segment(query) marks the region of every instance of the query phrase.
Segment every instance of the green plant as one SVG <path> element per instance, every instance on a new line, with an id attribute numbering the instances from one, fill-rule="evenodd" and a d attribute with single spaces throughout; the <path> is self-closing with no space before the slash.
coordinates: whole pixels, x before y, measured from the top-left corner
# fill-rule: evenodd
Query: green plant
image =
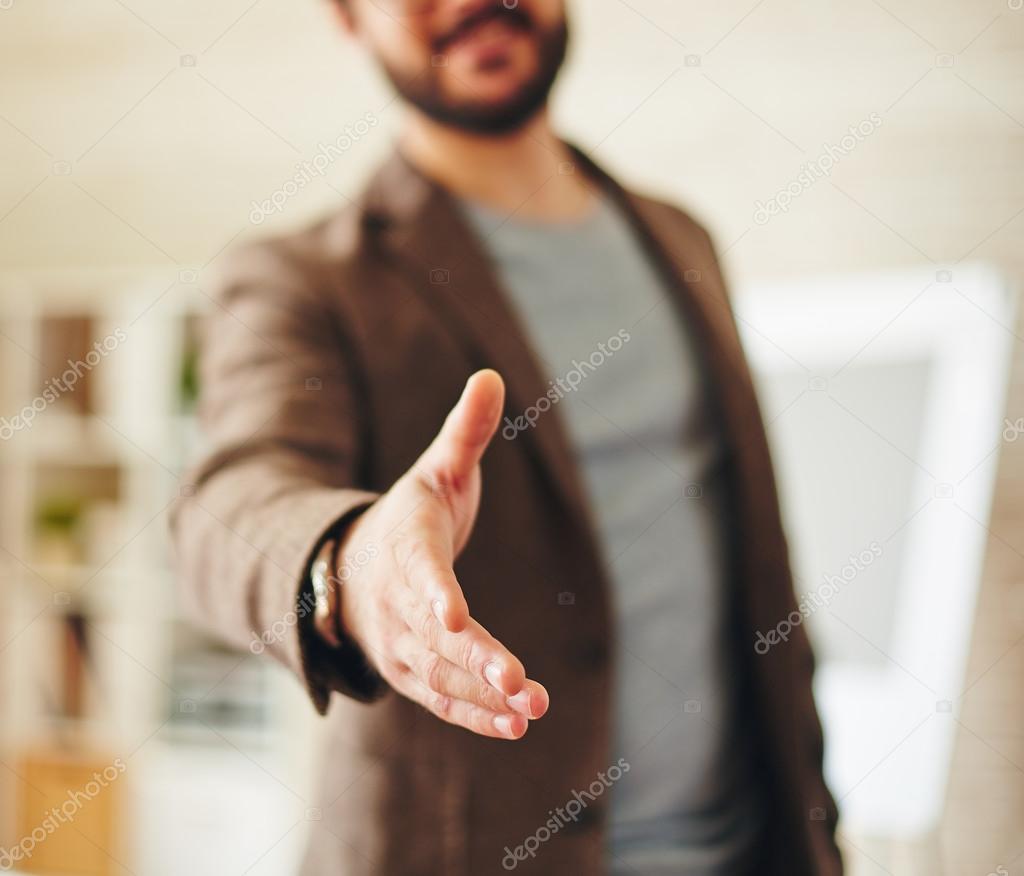
<path id="1" fill-rule="evenodd" d="M 81 500 L 75 497 L 67 496 L 54 496 L 46 499 L 40 503 L 37 509 L 35 522 L 38 532 L 67 537 L 71 536 L 81 521 L 83 510 L 83 504 Z"/>

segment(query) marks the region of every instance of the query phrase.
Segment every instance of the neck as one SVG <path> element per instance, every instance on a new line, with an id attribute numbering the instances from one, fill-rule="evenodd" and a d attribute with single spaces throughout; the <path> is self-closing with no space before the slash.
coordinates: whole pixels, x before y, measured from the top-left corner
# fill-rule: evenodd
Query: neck
<path id="1" fill-rule="evenodd" d="M 479 135 L 441 125 L 416 111 L 411 114 L 400 139 L 402 152 L 418 169 L 458 197 L 478 202 L 494 210 L 536 220 L 564 221 L 583 217 L 593 206 L 593 191 L 578 169 L 567 172 L 572 164 L 572 152 L 553 132 L 546 110 L 521 129 L 501 136 Z"/>

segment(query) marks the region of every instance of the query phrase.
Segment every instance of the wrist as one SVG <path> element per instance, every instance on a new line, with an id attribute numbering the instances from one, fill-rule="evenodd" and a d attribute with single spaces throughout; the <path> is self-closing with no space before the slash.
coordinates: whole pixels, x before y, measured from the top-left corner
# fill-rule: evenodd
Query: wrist
<path id="1" fill-rule="evenodd" d="M 335 595 L 334 612 L 335 628 L 340 636 L 365 651 L 358 623 L 358 607 L 357 593 L 361 584 L 362 570 L 380 554 L 376 543 L 366 538 L 367 528 L 361 518 L 347 529 L 339 539 L 334 558 Z"/>

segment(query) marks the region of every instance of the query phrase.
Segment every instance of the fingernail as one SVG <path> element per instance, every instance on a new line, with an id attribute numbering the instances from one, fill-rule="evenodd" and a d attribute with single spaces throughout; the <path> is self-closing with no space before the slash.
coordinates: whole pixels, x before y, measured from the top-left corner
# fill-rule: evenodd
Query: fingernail
<path id="1" fill-rule="evenodd" d="M 439 600 L 434 600 L 432 603 L 432 609 L 435 616 L 442 625 L 445 625 L 444 610 L 443 603 Z"/>
<path id="2" fill-rule="evenodd" d="M 501 667 L 497 662 L 494 661 L 487 663 L 484 669 L 484 675 L 488 682 L 494 687 L 501 690 Z"/>
<path id="3" fill-rule="evenodd" d="M 493 720 L 494 728 L 500 733 L 505 736 L 511 737 L 514 736 L 511 717 L 507 715 L 497 715 Z"/>
<path id="4" fill-rule="evenodd" d="M 525 689 L 512 696 L 507 698 L 506 701 L 509 707 L 527 717 L 531 717 L 531 694 L 529 690 Z"/>

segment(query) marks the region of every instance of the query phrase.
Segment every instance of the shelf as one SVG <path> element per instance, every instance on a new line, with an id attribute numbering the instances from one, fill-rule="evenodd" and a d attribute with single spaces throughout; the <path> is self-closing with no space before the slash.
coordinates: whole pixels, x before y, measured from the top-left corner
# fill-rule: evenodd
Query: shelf
<path id="1" fill-rule="evenodd" d="M 245 798 L 228 766 L 258 783 L 268 779 L 253 762 L 282 760 L 288 740 L 310 729 L 311 714 L 295 681 L 268 659 L 229 650 L 191 627 L 182 616 L 172 569 L 164 509 L 177 492 L 185 463 L 193 460 L 201 441 L 195 414 L 199 318 L 210 302 L 183 277 L 131 272 L 42 272 L 0 278 L 0 372 L 0 502 L 0 577 L 0 645 L 6 644 L 0 667 L 0 756 L 10 764 L 45 746 L 57 753 L 79 751 L 137 752 L 131 783 L 144 762 L 160 763 L 160 785 L 141 789 L 177 801 L 194 795 L 177 764 L 219 763 L 224 793 Z M 45 393 L 50 380 L 120 327 L 124 336 L 65 391 Z M 84 626 L 83 659 L 70 657 L 69 630 Z M 0 783 L 0 810 L 14 812 L 14 780 Z M 12 841 L 13 818 L 0 815 L 0 847 Z M 10 429 L 11 419 L 38 398 L 34 415 Z"/>

